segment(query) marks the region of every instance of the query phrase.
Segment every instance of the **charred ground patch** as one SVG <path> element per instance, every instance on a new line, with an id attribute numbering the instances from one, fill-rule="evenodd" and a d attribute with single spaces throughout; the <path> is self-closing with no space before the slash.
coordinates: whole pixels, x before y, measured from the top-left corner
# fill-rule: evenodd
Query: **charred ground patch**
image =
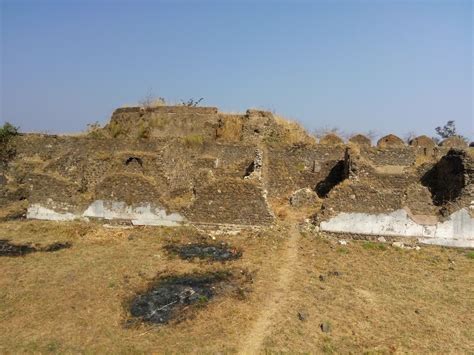
<path id="1" fill-rule="evenodd" d="M 43 247 L 36 247 L 30 244 L 15 244 L 6 239 L 0 239 L 0 256 L 6 256 L 13 257 L 24 256 L 31 253 L 38 252 L 54 252 L 63 249 L 69 248 L 73 245 L 70 242 L 62 243 L 57 242 Z"/>
<path id="2" fill-rule="evenodd" d="M 180 258 L 186 260 L 191 260 L 195 258 L 203 260 L 216 261 L 228 261 L 237 259 L 242 256 L 242 251 L 236 249 L 225 243 L 216 244 L 200 243 L 190 243 L 192 244 L 178 245 L 169 245 L 165 246 L 165 250 L 172 255 L 176 255 Z"/>
<path id="3" fill-rule="evenodd" d="M 232 291 L 237 291 L 239 295 L 245 291 L 239 286 L 242 283 L 236 279 L 231 272 L 225 271 L 219 271 L 200 274 L 188 274 L 177 276 L 169 276 L 158 279 L 144 292 L 140 293 L 131 300 L 129 307 L 130 314 L 133 318 L 131 322 L 135 320 L 156 324 L 166 324 L 173 320 L 179 321 L 185 319 L 190 313 L 194 309 L 205 307 L 214 297 Z"/>

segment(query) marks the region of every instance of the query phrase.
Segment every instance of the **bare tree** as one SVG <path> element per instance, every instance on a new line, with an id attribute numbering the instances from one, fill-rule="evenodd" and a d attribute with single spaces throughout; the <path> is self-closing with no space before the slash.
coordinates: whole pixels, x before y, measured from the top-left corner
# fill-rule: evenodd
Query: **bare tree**
<path id="1" fill-rule="evenodd" d="M 193 107 L 197 107 L 204 98 L 203 99 L 202 97 L 197 100 L 196 100 L 193 98 L 191 98 L 188 100 L 187 101 L 181 100 L 181 104 L 182 106 Z"/>
<path id="2" fill-rule="evenodd" d="M 139 101 L 139 105 L 144 108 L 150 108 L 167 105 L 166 104 L 166 100 L 162 97 L 158 97 L 152 94 L 151 89 L 143 99 Z"/>

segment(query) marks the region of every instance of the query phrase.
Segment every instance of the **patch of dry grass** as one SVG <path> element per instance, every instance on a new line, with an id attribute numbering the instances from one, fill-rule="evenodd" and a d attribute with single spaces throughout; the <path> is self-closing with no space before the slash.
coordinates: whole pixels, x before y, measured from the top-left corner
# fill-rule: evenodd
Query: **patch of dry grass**
<path id="1" fill-rule="evenodd" d="M 282 134 L 283 142 L 281 143 L 291 144 L 300 143 L 313 144 L 317 143 L 314 137 L 310 136 L 304 128 L 299 123 L 295 121 L 289 120 L 281 116 L 274 114 L 275 121 L 282 131 L 284 133 Z"/>
<path id="2" fill-rule="evenodd" d="M 240 141 L 242 133 L 243 126 L 242 119 L 241 115 L 224 114 L 220 117 L 222 117 L 222 125 L 216 129 L 216 138 L 219 139 L 230 142 L 236 142 Z"/>
<path id="3" fill-rule="evenodd" d="M 401 352 L 418 353 L 465 353 L 474 350 L 474 298 L 474 262 L 465 250 L 425 247 L 419 251 L 398 249 L 387 245 L 385 249 L 364 247 L 364 242 L 351 242 L 346 246 L 339 246 L 335 240 L 302 234 L 296 244 L 297 260 L 288 285 L 280 291 L 278 270 L 286 265 L 287 247 L 285 226 L 258 232 L 243 232 L 235 236 L 218 236 L 216 241 L 225 241 L 244 252 L 241 259 L 227 263 L 189 262 L 168 256 L 163 249 L 166 244 L 194 242 L 202 238 L 194 229 L 138 227 L 126 229 L 110 229 L 94 223 L 67 222 L 16 221 L 0 223 L 0 237 L 19 243 L 33 243 L 72 242 L 72 248 L 52 253 L 37 253 L 19 258 L 0 257 L 0 352 L 106 352 L 111 353 L 148 352 L 236 352 L 273 294 L 282 294 L 286 299 L 274 302 L 277 306 L 260 350 L 323 353 Z M 183 321 L 160 327 L 146 325 L 127 327 L 127 302 L 159 275 L 179 274 L 219 270 L 244 270 L 254 277 L 244 300 L 229 296 L 217 297 Z M 320 329 L 321 322 L 331 322 L 331 332 L 323 333 Z M 298 311 L 307 315 L 303 321 L 298 318 Z"/>
<path id="4" fill-rule="evenodd" d="M 346 246 L 338 245 L 336 240 L 307 236 L 301 239 L 298 272 L 293 280 L 292 291 L 287 295 L 292 301 L 274 322 L 274 330 L 264 343 L 268 351 L 280 351 L 330 353 L 465 353 L 474 350 L 474 300 L 472 296 L 474 285 L 473 261 L 466 258 L 464 250 L 425 246 L 420 251 L 399 249 L 386 244 L 352 241 Z M 320 324 L 328 320 L 332 327 L 331 333 L 323 333 L 320 329 Z M 300 321 L 296 316 L 298 312 L 305 312 L 308 320 Z M 340 276 L 333 276 L 336 270 Z"/>
<path id="5" fill-rule="evenodd" d="M 202 146 L 204 143 L 204 137 L 200 135 L 187 135 L 182 138 L 183 143 L 188 147 Z"/>

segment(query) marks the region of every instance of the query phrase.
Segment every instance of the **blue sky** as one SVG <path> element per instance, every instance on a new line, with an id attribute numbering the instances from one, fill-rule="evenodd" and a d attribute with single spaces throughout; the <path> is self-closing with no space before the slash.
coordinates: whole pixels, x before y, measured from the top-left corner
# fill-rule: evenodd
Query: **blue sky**
<path id="1" fill-rule="evenodd" d="M 338 127 L 347 132 L 374 130 L 381 134 L 394 133 L 403 136 L 409 132 L 434 135 L 434 127 L 454 119 L 460 132 L 474 140 L 473 97 L 473 9 L 471 1 L 454 0 L 408 1 L 383 0 L 279 1 L 201 1 L 23 0 L 1 0 L 1 120 L 19 125 L 23 131 L 70 132 L 83 130 L 91 122 L 106 122 L 114 108 L 127 104 L 134 104 L 149 93 L 174 101 L 204 97 L 203 105 L 217 106 L 223 111 L 241 112 L 251 107 L 268 109 L 301 122 L 308 130 L 324 127 Z"/>

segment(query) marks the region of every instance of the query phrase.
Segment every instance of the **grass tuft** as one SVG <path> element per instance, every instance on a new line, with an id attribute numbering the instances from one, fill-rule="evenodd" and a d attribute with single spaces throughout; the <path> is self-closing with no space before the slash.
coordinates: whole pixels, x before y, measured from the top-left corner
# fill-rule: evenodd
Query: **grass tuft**
<path id="1" fill-rule="evenodd" d="M 385 244 L 368 241 L 363 243 L 362 247 L 367 250 L 380 250 L 384 251 L 388 249 L 387 248 Z"/>
<path id="2" fill-rule="evenodd" d="M 204 138 L 200 135 L 189 135 L 184 137 L 183 136 L 183 141 L 186 146 L 196 146 L 203 145 L 204 141 Z"/>

